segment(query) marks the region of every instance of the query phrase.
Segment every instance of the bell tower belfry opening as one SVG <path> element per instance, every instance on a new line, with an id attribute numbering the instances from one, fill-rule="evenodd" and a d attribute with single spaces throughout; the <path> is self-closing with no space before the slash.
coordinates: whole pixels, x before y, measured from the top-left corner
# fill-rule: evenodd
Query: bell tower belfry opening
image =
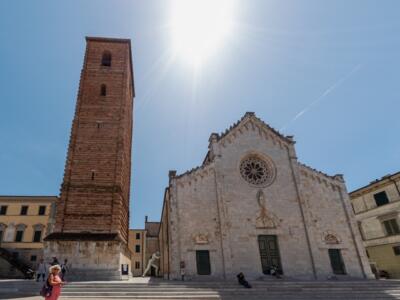
<path id="1" fill-rule="evenodd" d="M 129 208 L 133 111 L 134 87 L 131 48 L 130 39 L 121 39 L 86 37 L 86 51 L 81 76 L 74 118 L 73 120 L 63 181 L 61 188 L 60 202 L 57 207 L 56 220 L 54 232 L 45 238 L 45 257 L 57 257 L 60 261 L 66 258 L 74 265 L 75 275 L 80 279 L 121 279 L 121 269 L 130 268 L 130 253 L 127 246 L 129 225 Z"/>

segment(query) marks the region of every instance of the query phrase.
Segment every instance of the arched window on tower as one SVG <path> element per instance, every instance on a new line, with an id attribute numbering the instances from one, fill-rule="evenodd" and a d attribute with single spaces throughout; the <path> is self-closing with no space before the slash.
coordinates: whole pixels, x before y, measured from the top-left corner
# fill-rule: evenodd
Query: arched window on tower
<path id="1" fill-rule="evenodd" d="M 111 53 L 108 51 L 104 51 L 102 56 L 102 60 L 101 64 L 102 66 L 106 66 L 110 67 L 111 66 L 111 62 L 112 58 Z"/>
<path id="2" fill-rule="evenodd" d="M 102 96 L 106 96 L 107 94 L 107 89 L 105 84 L 102 84 L 101 86 L 100 95 Z"/>

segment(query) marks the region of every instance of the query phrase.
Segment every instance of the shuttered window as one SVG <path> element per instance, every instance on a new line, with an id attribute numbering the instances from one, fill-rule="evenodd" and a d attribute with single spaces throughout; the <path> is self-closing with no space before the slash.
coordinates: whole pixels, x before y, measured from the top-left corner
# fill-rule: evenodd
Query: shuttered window
<path id="1" fill-rule="evenodd" d="M 1 206 L 0 209 L 0 215 L 6 215 L 7 213 L 7 206 Z"/>
<path id="2" fill-rule="evenodd" d="M 400 246 L 394 246 L 393 249 L 395 255 L 398 256 L 400 255 Z"/>
<path id="3" fill-rule="evenodd" d="M 383 221 L 383 224 L 385 228 L 387 235 L 395 235 L 400 233 L 399 226 L 396 219 L 391 219 L 389 220 Z"/>
<path id="4" fill-rule="evenodd" d="M 385 191 L 383 191 L 378 193 L 377 193 L 373 195 L 374 198 L 377 206 L 381 206 L 389 203 L 389 200 Z"/>
<path id="5" fill-rule="evenodd" d="M 27 215 L 28 210 L 28 206 L 22 206 L 21 208 L 20 215 Z"/>
<path id="6" fill-rule="evenodd" d="M 22 242 L 23 236 L 23 231 L 19 230 L 20 231 L 16 231 L 15 242 Z"/>
<path id="7" fill-rule="evenodd" d="M 46 206 L 39 206 L 38 215 L 45 215 L 46 211 Z"/>
<path id="8" fill-rule="evenodd" d="M 34 234 L 33 242 L 41 242 L 42 231 L 35 231 Z"/>

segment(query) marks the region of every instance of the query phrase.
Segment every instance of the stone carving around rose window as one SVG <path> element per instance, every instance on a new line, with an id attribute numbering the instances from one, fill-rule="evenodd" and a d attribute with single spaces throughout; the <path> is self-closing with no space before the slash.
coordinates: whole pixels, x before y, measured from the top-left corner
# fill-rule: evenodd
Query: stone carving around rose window
<path id="1" fill-rule="evenodd" d="M 249 156 L 242 160 L 240 164 L 240 173 L 243 179 L 253 186 L 258 187 L 264 187 L 270 185 L 274 181 L 275 177 L 275 168 L 272 162 L 262 159 L 257 156 Z"/>

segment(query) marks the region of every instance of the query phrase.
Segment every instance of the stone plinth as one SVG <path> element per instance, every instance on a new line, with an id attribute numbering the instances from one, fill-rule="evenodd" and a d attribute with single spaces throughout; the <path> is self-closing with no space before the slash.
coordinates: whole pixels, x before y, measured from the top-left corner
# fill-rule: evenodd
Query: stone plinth
<path id="1" fill-rule="evenodd" d="M 46 238 L 44 246 L 44 255 L 47 259 L 56 256 L 61 264 L 67 258 L 69 265 L 69 271 L 67 275 L 67 281 L 81 281 L 104 280 L 121 280 L 130 276 L 128 275 L 123 275 L 121 271 L 122 265 L 128 265 L 129 275 L 131 272 L 131 262 L 130 253 L 126 244 L 118 239 L 116 234 L 81 234 L 79 240 L 76 234 L 67 234 L 52 234 Z"/>

